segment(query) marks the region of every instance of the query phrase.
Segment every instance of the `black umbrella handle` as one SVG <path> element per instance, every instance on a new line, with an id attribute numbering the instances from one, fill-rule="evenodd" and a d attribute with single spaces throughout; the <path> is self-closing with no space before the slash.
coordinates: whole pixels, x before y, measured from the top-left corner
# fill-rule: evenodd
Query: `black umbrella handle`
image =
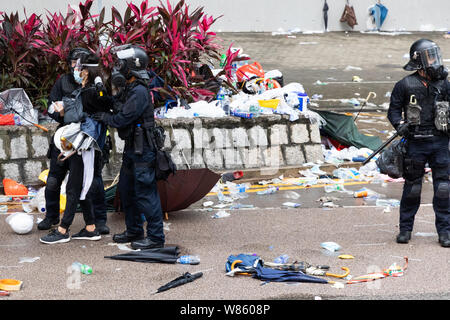
<path id="1" fill-rule="evenodd" d="M 385 142 L 376 150 L 366 159 L 362 162 L 362 165 L 364 165 L 368 163 L 372 158 L 380 152 L 389 144 L 396 138 L 399 136 L 398 132 L 397 132 L 392 136 Z"/>

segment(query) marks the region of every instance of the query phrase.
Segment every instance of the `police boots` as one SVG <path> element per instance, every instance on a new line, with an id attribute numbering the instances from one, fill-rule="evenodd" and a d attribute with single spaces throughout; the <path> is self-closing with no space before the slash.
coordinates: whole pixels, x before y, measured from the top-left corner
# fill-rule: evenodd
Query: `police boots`
<path id="1" fill-rule="evenodd" d="M 446 233 L 439 234 L 439 243 L 440 243 L 442 247 L 450 247 L 450 232 L 446 232 Z"/>
<path id="2" fill-rule="evenodd" d="M 400 231 L 400 233 L 398 234 L 396 239 L 397 243 L 401 243 L 405 244 L 408 243 L 411 238 L 411 231 Z"/>

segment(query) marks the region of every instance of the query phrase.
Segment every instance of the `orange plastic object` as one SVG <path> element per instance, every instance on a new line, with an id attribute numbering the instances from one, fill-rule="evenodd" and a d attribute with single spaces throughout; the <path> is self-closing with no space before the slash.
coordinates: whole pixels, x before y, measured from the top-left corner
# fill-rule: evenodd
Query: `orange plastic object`
<path id="1" fill-rule="evenodd" d="M 15 125 L 14 116 L 14 114 L 8 114 L 4 115 L 0 115 L 0 125 Z"/>
<path id="2" fill-rule="evenodd" d="M 5 178 L 3 181 L 4 191 L 6 195 L 12 195 L 21 196 L 28 195 L 28 189 L 23 185 L 11 179 Z"/>
<path id="3" fill-rule="evenodd" d="M 23 282 L 19 280 L 11 279 L 0 279 L 0 290 L 13 291 L 19 291 L 21 288 Z"/>
<path id="4" fill-rule="evenodd" d="M 241 67 L 237 69 L 236 74 L 239 83 L 240 82 L 245 80 L 246 81 L 255 76 L 259 78 L 264 78 L 265 73 L 262 67 L 258 62 L 254 62 L 253 64 L 248 64 Z"/>

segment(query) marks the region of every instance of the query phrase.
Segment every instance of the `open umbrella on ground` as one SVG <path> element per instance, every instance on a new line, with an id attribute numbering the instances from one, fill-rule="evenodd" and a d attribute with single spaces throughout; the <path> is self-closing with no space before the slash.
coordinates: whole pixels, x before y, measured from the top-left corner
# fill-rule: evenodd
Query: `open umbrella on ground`
<path id="1" fill-rule="evenodd" d="M 217 174 L 206 168 L 199 169 L 177 170 L 176 174 L 170 175 L 167 181 L 161 180 L 157 182 L 158 191 L 160 198 L 162 210 L 165 213 L 181 210 L 186 208 L 203 198 L 214 186 L 221 177 L 219 174 Z M 120 211 L 120 196 L 118 191 L 117 193 L 117 185 L 115 185 L 110 187 L 107 191 L 109 198 L 105 199 L 109 202 L 114 201 L 114 206 L 116 211 Z M 110 198 L 114 193 L 114 199 Z"/>
<path id="2" fill-rule="evenodd" d="M 154 294 L 162 292 L 182 285 L 193 281 L 201 277 L 202 277 L 203 273 L 199 272 L 194 274 L 187 272 L 182 275 L 182 276 L 178 277 L 166 284 L 158 288 L 156 292 L 152 293 Z"/>
<path id="3" fill-rule="evenodd" d="M 311 276 L 304 273 L 300 271 L 287 271 L 269 268 L 259 266 L 254 269 L 255 273 L 254 272 L 253 277 L 259 279 L 263 281 L 272 282 L 299 282 L 320 283 L 334 283 L 328 280 Z"/>
<path id="4" fill-rule="evenodd" d="M 184 209 L 203 198 L 214 186 L 219 180 L 221 176 L 206 168 L 202 168 L 200 169 L 178 170 L 175 175 L 170 175 L 167 181 L 162 180 L 158 182 L 158 190 L 161 202 L 163 212 L 171 212 Z"/>
<path id="5" fill-rule="evenodd" d="M 180 251 L 177 246 L 167 246 L 169 247 L 148 249 L 137 251 L 132 251 L 122 254 L 111 256 L 105 256 L 105 258 L 109 258 L 115 260 L 122 260 L 138 262 L 151 263 L 175 263 L 179 256 Z"/>

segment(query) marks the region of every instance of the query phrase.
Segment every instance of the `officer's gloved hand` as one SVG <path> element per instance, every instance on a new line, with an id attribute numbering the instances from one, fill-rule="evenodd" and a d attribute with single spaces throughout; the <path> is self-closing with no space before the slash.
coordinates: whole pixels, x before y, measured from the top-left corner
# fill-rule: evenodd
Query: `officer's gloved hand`
<path id="1" fill-rule="evenodd" d="M 396 126 L 397 134 L 398 132 L 399 136 L 406 136 L 408 133 L 408 124 L 406 123 L 401 123 Z"/>
<path id="2" fill-rule="evenodd" d="M 105 122 L 108 115 L 107 113 L 103 112 L 99 112 L 94 114 L 91 116 L 92 119 L 97 121 L 100 122 Z"/>

